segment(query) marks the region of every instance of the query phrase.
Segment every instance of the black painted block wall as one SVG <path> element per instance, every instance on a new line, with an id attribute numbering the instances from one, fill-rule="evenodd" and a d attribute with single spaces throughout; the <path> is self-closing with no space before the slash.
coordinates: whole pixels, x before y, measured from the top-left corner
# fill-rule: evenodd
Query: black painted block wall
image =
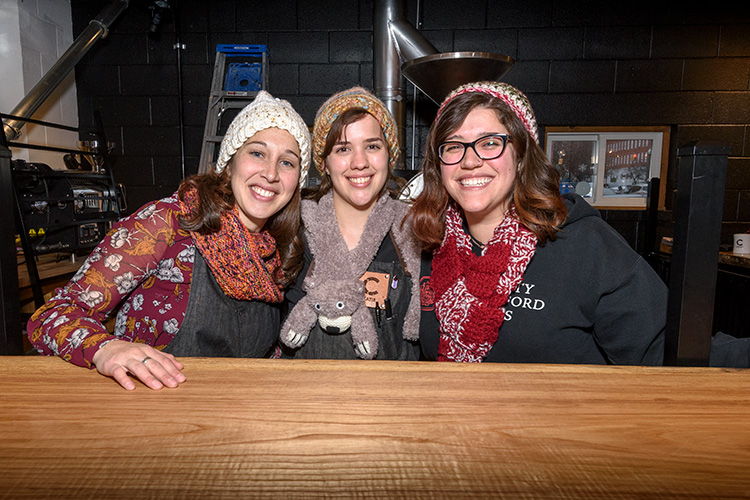
<path id="1" fill-rule="evenodd" d="M 678 147 L 694 140 L 721 140 L 731 145 L 724 206 L 722 242 L 729 243 L 732 233 L 750 229 L 750 8 L 743 2 L 682 3 L 677 7 L 656 2 L 626 2 L 495 0 L 406 0 L 407 18 L 441 51 L 470 50 L 496 52 L 512 56 L 517 62 L 504 79 L 529 95 L 543 133 L 545 126 L 612 126 L 665 125 L 672 126 L 666 203 L 671 208 Z M 133 0 L 104 39 L 97 42 L 76 68 L 81 126 L 92 124 L 94 109 L 101 113 L 108 139 L 117 144 L 113 159 L 115 176 L 128 188 L 129 212 L 150 200 L 173 193 L 183 176 L 197 172 L 216 43 L 268 44 L 270 64 L 270 93 L 289 100 L 311 126 L 318 106 L 333 92 L 355 85 L 372 88 L 372 0 L 273 0 L 171 0 L 172 14 L 162 21 L 156 35 L 149 33 L 152 1 Z M 406 168 L 418 168 L 425 135 L 437 107 L 407 84 Z M 605 216 L 638 250 L 643 214 L 606 212 Z M 76 36 L 108 2 L 89 0 L 72 0 L 73 31 Z M 178 67 L 175 43 L 185 44 Z M 182 80 L 182 97 L 177 90 Z"/>

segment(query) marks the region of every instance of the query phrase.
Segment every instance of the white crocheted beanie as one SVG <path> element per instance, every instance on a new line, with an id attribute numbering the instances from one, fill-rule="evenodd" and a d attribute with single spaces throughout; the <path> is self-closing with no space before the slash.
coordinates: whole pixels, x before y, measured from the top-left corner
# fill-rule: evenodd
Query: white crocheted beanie
<path id="1" fill-rule="evenodd" d="M 295 139 L 300 149 L 301 159 L 300 186 L 304 186 L 310 162 L 311 140 L 309 129 L 300 115 L 296 112 L 288 101 L 274 97 L 266 91 L 260 91 L 254 100 L 239 112 L 229 126 L 221 144 L 215 170 L 218 174 L 223 171 L 232 157 L 245 141 L 260 131 L 274 127 L 288 131 Z"/>

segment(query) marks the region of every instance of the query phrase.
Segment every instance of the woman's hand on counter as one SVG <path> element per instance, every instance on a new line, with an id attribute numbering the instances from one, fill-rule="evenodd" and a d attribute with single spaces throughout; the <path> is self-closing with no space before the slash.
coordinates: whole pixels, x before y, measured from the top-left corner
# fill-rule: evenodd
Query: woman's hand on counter
<path id="1" fill-rule="evenodd" d="M 123 387 L 128 390 L 135 390 L 135 384 L 128 374 L 133 375 L 151 389 L 158 390 L 164 387 L 174 388 L 187 379 L 181 371 L 184 367 L 173 355 L 159 351 L 148 345 L 120 340 L 113 340 L 102 347 L 95 353 L 92 360 L 97 369 L 101 374 L 112 377 Z"/>

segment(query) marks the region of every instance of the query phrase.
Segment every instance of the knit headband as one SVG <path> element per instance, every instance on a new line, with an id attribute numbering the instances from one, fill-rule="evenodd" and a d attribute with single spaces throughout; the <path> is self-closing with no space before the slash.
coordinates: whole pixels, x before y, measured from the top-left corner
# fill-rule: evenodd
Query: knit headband
<path id="1" fill-rule="evenodd" d="M 396 125 L 390 113 L 381 100 L 362 87 L 354 87 L 338 93 L 329 98 L 318 111 L 315 120 L 312 138 L 312 158 L 313 164 L 322 175 L 324 171 L 324 165 L 323 150 L 333 122 L 345 111 L 352 108 L 360 108 L 364 109 L 378 120 L 388 145 L 389 159 L 389 169 L 392 170 L 395 166 L 400 152 L 399 147 Z"/>
<path id="2" fill-rule="evenodd" d="M 446 98 L 441 105 L 436 116 L 439 116 L 445 107 L 453 98 L 466 93 L 479 92 L 490 95 L 499 99 L 506 103 L 519 118 L 522 122 L 527 130 L 536 141 L 539 142 L 538 128 L 535 116 L 527 97 L 518 89 L 506 83 L 489 81 L 465 84 L 452 91 Z"/>
<path id="3" fill-rule="evenodd" d="M 230 124 L 221 144 L 215 170 L 218 174 L 223 171 L 232 157 L 248 138 L 263 130 L 270 128 L 277 128 L 288 131 L 295 139 L 300 150 L 301 163 L 299 184 L 304 187 L 310 160 L 310 135 L 309 130 L 303 119 L 286 100 L 275 98 L 266 91 L 260 91 L 253 101 L 243 109 L 239 113 Z"/>

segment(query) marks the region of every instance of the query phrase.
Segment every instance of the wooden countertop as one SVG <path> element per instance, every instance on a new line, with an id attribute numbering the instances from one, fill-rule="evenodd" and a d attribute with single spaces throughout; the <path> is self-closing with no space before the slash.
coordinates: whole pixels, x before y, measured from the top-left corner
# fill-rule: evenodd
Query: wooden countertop
<path id="1" fill-rule="evenodd" d="M 99 499 L 194 498 L 510 498 L 515 499 L 750 498 L 750 370 L 707 368 L 659 368 L 489 364 L 477 365 L 417 362 L 183 359 L 188 381 L 178 388 L 153 392 L 140 385 L 130 393 L 94 371 L 72 366 L 55 357 L 0 357 L 0 498 L 94 498 Z"/>
<path id="2" fill-rule="evenodd" d="M 720 252 L 719 262 L 721 263 L 748 268 L 750 268 L 750 254 L 738 254 L 731 252 Z"/>
<path id="3" fill-rule="evenodd" d="M 725 264 L 742 267 L 750 268 L 750 254 L 739 254 L 729 251 L 720 251 L 718 262 L 721 264 Z M 669 237 L 663 237 L 660 244 L 660 253 L 667 255 L 671 255 L 672 252 L 673 238 Z"/>

